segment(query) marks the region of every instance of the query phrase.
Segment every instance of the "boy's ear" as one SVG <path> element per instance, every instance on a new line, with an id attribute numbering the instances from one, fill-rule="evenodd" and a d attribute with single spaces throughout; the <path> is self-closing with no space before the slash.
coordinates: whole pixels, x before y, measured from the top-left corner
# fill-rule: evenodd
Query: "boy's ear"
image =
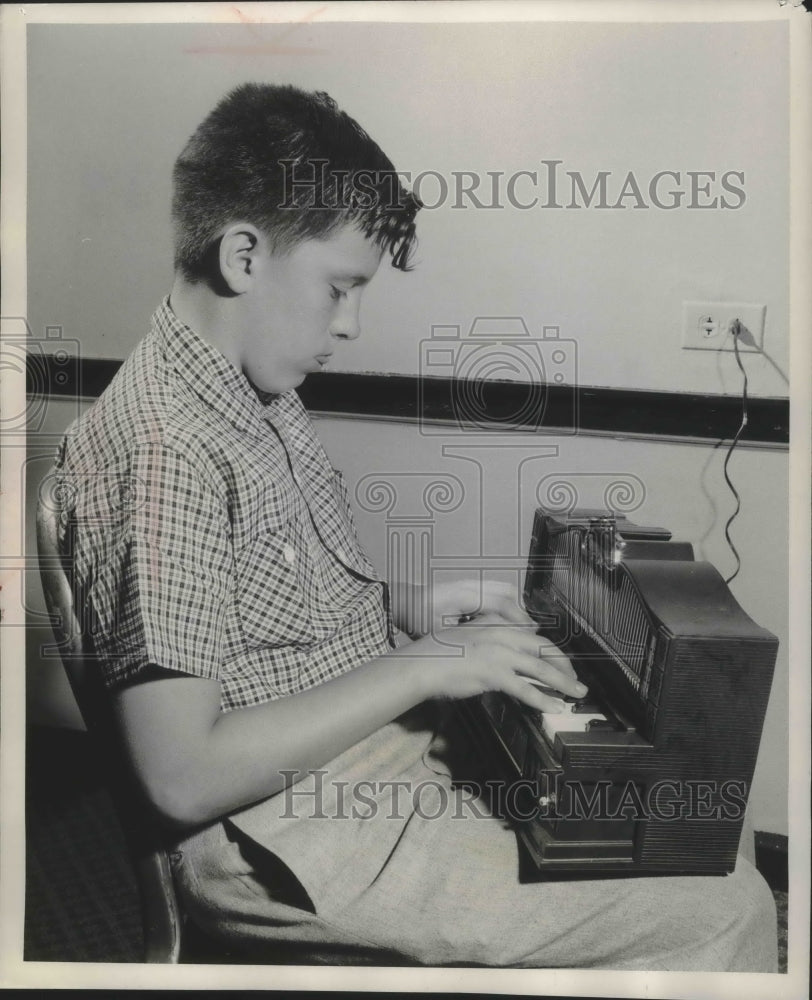
<path id="1" fill-rule="evenodd" d="M 262 236 L 255 226 L 248 223 L 236 223 L 227 228 L 220 239 L 219 250 L 219 264 L 220 274 L 232 293 L 241 294 L 248 290 L 252 281 L 256 256 Z"/>

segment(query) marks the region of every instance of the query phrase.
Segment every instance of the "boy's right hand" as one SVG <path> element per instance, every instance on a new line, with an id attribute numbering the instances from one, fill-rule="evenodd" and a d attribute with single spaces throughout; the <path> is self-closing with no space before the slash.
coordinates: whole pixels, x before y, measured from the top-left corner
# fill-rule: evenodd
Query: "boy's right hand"
<path id="1" fill-rule="evenodd" d="M 408 657 L 416 657 L 422 681 L 427 687 L 429 697 L 462 699 L 492 691 L 500 691 L 516 698 L 531 708 L 545 712 L 561 712 L 561 703 L 557 698 L 538 689 L 537 684 L 564 695 L 583 697 L 587 690 L 578 680 L 569 658 L 553 643 L 537 634 L 535 625 L 518 625 L 496 615 L 482 615 L 465 624 L 437 632 L 436 636 L 417 640 L 401 651 Z"/>

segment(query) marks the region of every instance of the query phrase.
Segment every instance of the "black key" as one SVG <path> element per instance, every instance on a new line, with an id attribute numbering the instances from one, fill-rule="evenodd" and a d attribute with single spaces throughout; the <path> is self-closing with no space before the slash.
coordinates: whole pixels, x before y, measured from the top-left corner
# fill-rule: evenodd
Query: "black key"
<path id="1" fill-rule="evenodd" d="M 604 709 L 588 696 L 574 700 L 572 709 L 573 713 L 580 714 L 604 714 Z"/>
<path id="2" fill-rule="evenodd" d="M 600 720 L 598 719 L 593 719 L 588 722 L 586 727 L 587 731 L 606 731 L 608 730 L 613 731 L 617 729 L 616 725 L 611 720 L 607 719 Z"/>

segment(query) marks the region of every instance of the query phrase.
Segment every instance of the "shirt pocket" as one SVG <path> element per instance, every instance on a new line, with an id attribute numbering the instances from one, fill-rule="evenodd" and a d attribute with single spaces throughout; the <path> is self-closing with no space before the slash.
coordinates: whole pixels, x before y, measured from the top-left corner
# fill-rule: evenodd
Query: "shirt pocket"
<path id="1" fill-rule="evenodd" d="M 317 639 L 311 607 L 313 596 L 312 568 L 308 564 L 304 540 L 298 536 L 295 523 L 291 522 L 272 530 L 265 530 L 248 542 L 236 556 L 235 573 L 237 611 L 248 646 L 271 648 L 285 646 L 310 645 Z"/>

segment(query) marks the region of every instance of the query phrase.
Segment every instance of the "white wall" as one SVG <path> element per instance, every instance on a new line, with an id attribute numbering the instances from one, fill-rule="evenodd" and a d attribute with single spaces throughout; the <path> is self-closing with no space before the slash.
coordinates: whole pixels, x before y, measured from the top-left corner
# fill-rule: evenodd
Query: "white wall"
<path id="1" fill-rule="evenodd" d="M 687 298 L 766 303 L 766 348 L 782 371 L 787 372 L 788 52 L 785 22 L 730 24 L 386 24 L 38 26 L 29 27 L 29 318 L 35 331 L 56 323 L 91 356 L 120 357 L 129 352 L 170 281 L 169 184 L 172 161 L 201 118 L 230 87 L 247 79 L 288 82 L 329 91 L 376 138 L 402 171 L 437 171 L 451 183 L 453 171 L 537 171 L 544 185 L 543 159 L 562 159 L 561 171 L 579 171 L 589 187 L 599 170 L 610 171 L 608 202 L 615 203 L 627 172 L 633 171 L 648 202 L 647 183 L 660 170 L 680 171 L 682 190 L 690 189 L 686 171 L 715 171 L 714 195 L 726 170 L 744 172 L 745 203 L 738 209 L 686 209 L 631 209 L 453 209 L 453 200 L 419 215 L 420 267 L 407 277 L 387 269 L 368 290 L 363 317 L 366 336 L 336 357 L 336 367 L 359 371 L 418 372 L 421 343 L 438 323 L 468 327 L 477 315 L 523 317 L 535 338 L 547 324 L 577 344 L 577 377 L 581 384 L 737 393 L 741 381 L 732 356 L 680 351 L 681 303 Z M 753 393 L 785 395 L 786 383 L 767 359 L 747 357 Z M 424 198 L 437 201 L 437 185 L 425 181 Z M 528 182 L 521 182 L 516 195 L 530 198 Z"/>

